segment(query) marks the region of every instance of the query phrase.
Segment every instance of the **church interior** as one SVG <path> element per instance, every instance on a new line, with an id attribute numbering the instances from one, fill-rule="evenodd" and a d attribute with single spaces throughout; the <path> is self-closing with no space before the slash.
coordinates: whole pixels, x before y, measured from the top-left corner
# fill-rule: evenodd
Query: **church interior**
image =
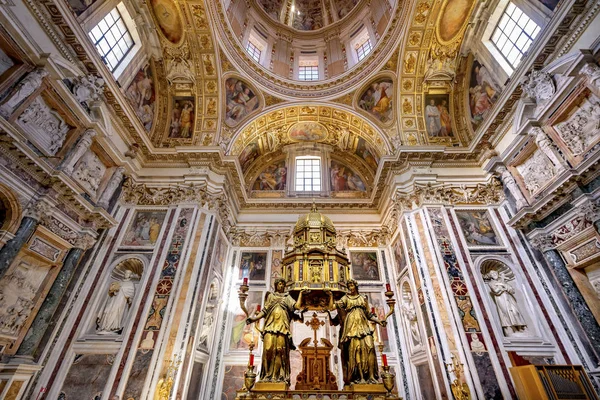
<path id="1" fill-rule="evenodd" d="M 307 399 L 342 400 L 599 399 L 600 382 L 600 0 L 0 0 L 0 399 L 104 400 Z"/>

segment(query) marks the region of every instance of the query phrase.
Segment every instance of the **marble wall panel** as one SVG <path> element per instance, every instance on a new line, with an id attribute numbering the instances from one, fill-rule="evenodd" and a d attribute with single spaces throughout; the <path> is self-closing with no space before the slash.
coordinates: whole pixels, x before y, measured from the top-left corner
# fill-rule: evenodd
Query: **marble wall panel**
<path id="1" fill-rule="evenodd" d="M 64 394 L 64 400 L 77 399 L 93 399 L 99 395 L 101 396 L 104 390 L 113 364 L 114 358 L 114 354 L 77 354 L 68 372 L 60 392 Z"/>

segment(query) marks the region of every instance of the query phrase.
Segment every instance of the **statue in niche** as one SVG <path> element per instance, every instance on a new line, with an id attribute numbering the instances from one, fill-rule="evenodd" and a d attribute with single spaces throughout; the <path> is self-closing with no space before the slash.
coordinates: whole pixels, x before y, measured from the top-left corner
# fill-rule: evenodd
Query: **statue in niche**
<path id="1" fill-rule="evenodd" d="M 506 276 L 502 273 L 495 269 L 491 269 L 484 277 L 490 289 L 490 293 L 493 298 L 497 308 L 498 313 L 505 337 L 512 336 L 524 333 L 527 327 L 526 322 L 521 313 L 515 295 L 515 290 L 507 281 Z"/>
<path id="2" fill-rule="evenodd" d="M 135 294 L 135 287 L 132 281 L 133 272 L 130 270 L 125 270 L 123 280 L 119 281 L 115 280 L 110 284 L 105 302 L 96 320 L 96 332 L 99 334 L 121 334 L 124 325 L 123 318 L 127 310 L 131 305 L 133 297 Z"/>
<path id="3" fill-rule="evenodd" d="M 262 363 L 260 373 L 260 381 L 267 382 L 286 382 L 289 386 L 291 373 L 290 356 L 290 351 L 295 349 L 289 324 L 293 320 L 303 320 L 302 314 L 298 315 L 295 311 L 300 309 L 302 302 L 303 294 L 308 290 L 301 290 L 297 302 L 285 291 L 285 279 L 277 279 L 274 284 L 275 293 L 267 292 L 264 307 L 259 313 L 246 319 L 246 325 L 264 318 L 266 319 L 262 330 L 263 348 Z"/>
<path id="4" fill-rule="evenodd" d="M 405 317 L 408 323 L 410 332 L 412 338 L 413 344 L 417 345 L 421 344 L 421 340 L 418 327 L 417 320 L 417 316 L 415 308 L 413 302 L 411 293 L 407 292 L 405 295 L 406 297 L 405 301 L 402 305 L 402 313 Z"/>

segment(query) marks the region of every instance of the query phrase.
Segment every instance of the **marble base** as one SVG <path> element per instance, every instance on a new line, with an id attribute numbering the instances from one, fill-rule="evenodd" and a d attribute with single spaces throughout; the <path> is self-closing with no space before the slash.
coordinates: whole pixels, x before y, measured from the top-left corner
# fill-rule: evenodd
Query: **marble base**
<path id="1" fill-rule="evenodd" d="M 285 390 L 257 391 L 256 386 L 250 391 L 245 391 L 241 390 L 237 391 L 236 400 L 295 400 L 310 399 L 333 400 L 403 400 L 395 394 L 388 397 L 382 384 L 366 384 L 364 385 L 352 385 L 341 391 L 313 390 Z"/>

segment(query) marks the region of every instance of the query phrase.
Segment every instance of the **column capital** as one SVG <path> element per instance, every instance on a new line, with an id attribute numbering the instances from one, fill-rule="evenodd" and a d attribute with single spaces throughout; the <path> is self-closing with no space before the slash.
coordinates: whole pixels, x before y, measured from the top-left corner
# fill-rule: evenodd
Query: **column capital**
<path id="1" fill-rule="evenodd" d="M 88 233 L 82 233 L 80 234 L 79 234 L 75 241 L 74 247 L 77 248 L 81 249 L 85 251 L 93 247 L 96 242 L 96 238 L 95 238 L 91 235 Z"/>
<path id="2" fill-rule="evenodd" d="M 542 252 L 546 252 L 554 249 L 554 244 L 550 236 L 550 235 L 545 234 L 541 234 L 529 239 L 530 244 L 535 248 L 540 251 Z"/>
<path id="3" fill-rule="evenodd" d="M 38 199 L 37 201 L 33 202 L 28 206 L 24 212 L 24 216 L 31 218 L 37 221 L 39 221 L 51 215 L 51 211 L 53 207 L 49 202 L 43 199 Z"/>

